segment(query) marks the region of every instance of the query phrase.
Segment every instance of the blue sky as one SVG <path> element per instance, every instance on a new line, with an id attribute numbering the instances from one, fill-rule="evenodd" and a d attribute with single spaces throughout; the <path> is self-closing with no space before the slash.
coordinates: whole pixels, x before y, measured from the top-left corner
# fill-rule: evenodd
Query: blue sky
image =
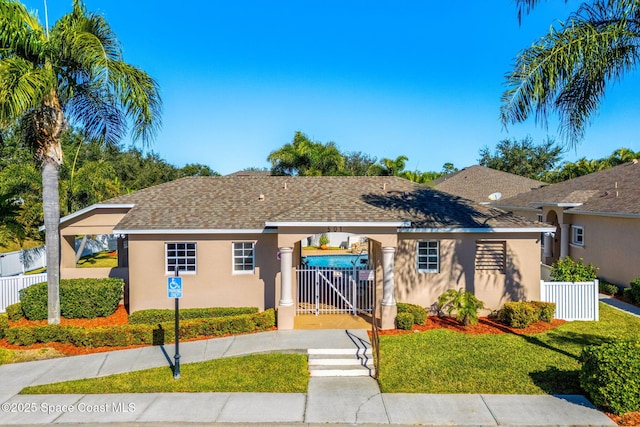
<path id="1" fill-rule="evenodd" d="M 298 129 L 320 143 L 334 141 L 343 152 L 361 151 L 380 158 L 407 155 L 407 170 L 440 171 L 447 161 L 460 168 L 478 163 L 478 151 L 485 145 L 492 149 L 501 139 L 531 136 L 537 144 L 548 136 L 558 139 L 555 124 L 546 130 L 528 122 L 504 129 L 498 118 L 504 79 L 517 52 L 545 33 L 554 20 L 566 18 L 580 2 L 555 0 L 544 2 L 518 26 L 514 0 L 446 2 L 435 0 L 290 0 L 248 1 L 193 0 L 185 3 L 160 0 L 84 0 L 88 9 L 105 15 L 123 45 L 125 60 L 145 70 L 159 82 L 164 105 L 163 128 L 150 149 L 172 164 L 202 163 L 223 174 L 250 167 L 268 167 L 267 154 L 289 142 Z M 605 157 L 621 146 L 639 151 L 640 109 L 640 77 L 637 73 L 610 87 L 606 98 L 584 141 L 564 155 L 564 160 Z M 71 0 L 48 0 L 50 25 L 71 8 Z M 23 1 L 30 10 L 37 9 L 44 23 L 44 0 Z"/>

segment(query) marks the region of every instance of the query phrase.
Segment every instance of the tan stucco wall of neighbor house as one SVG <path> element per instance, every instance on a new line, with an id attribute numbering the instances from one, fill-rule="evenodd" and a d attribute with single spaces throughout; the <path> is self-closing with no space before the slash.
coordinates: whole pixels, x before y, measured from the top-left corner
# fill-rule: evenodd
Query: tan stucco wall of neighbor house
<path id="1" fill-rule="evenodd" d="M 569 256 L 575 259 L 583 258 L 586 263 L 590 263 L 599 268 L 598 277 L 604 280 L 618 285 L 629 286 L 630 281 L 640 276 L 640 219 L 577 214 L 572 216 L 566 213 L 564 218 L 572 225 L 583 227 L 584 239 L 584 246 L 579 246 L 569 243 Z"/>
<path id="2" fill-rule="evenodd" d="M 129 304 L 130 312 L 152 308 L 174 308 L 174 300 L 167 297 L 167 278 L 174 274 L 166 272 L 165 257 L 165 242 L 196 242 L 196 273 L 180 272 L 183 279 L 183 296 L 180 301 L 180 308 L 252 306 L 262 310 L 277 306 L 276 283 L 279 287 L 279 270 L 280 264 L 277 258 L 277 238 L 275 234 L 246 234 L 230 235 L 206 234 L 184 235 L 141 235 L 129 234 Z M 255 242 L 255 268 L 253 273 L 233 273 L 232 242 Z"/>
<path id="3" fill-rule="evenodd" d="M 474 293 L 485 305 L 488 310 L 499 309 L 505 302 L 517 300 L 538 300 L 540 296 L 540 247 L 537 233 L 507 234 L 483 233 L 466 233 L 446 234 L 430 233 L 400 235 L 396 257 L 396 299 L 400 302 L 407 302 L 429 307 L 437 301 L 437 297 L 449 289 L 458 289 L 463 288 Z M 476 271 L 475 266 L 476 240 L 489 240 L 506 241 L 506 273 Z M 417 268 L 417 244 L 419 240 L 440 240 L 440 268 L 438 273 L 419 272 Z"/>

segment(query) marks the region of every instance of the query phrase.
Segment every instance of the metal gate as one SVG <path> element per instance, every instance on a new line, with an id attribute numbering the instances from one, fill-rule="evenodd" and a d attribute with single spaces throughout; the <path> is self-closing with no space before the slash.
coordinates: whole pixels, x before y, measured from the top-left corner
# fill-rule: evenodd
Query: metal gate
<path id="1" fill-rule="evenodd" d="M 296 315 L 341 314 L 353 314 L 364 313 L 371 314 L 374 301 L 374 272 L 364 267 L 346 268 L 324 267 L 312 267 L 302 266 L 297 269 L 297 282 L 298 286 Z"/>

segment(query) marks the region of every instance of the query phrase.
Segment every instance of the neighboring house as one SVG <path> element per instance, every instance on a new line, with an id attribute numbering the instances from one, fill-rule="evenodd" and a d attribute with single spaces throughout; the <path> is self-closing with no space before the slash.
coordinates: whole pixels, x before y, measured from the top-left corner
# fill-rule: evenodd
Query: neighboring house
<path id="1" fill-rule="evenodd" d="M 491 309 L 497 309 L 506 301 L 539 299 L 539 272 L 540 233 L 554 231 L 550 227 L 486 205 L 481 205 L 396 177 L 333 177 L 225 176 L 220 177 L 189 177 L 145 189 L 96 204 L 61 219 L 60 231 L 62 236 L 61 277 L 116 276 L 125 278 L 128 284 L 126 299 L 130 312 L 151 308 L 172 308 L 173 302 L 167 297 L 167 279 L 179 268 L 184 285 L 181 307 L 231 306 L 255 306 L 261 309 L 278 308 L 278 328 L 288 329 L 293 327 L 298 292 L 296 270 L 301 261 L 301 242 L 314 235 L 329 232 L 346 232 L 366 238 L 369 246 L 369 279 L 377 291 L 382 328 L 394 328 L 397 300 L 430 307 L 445 290 L 463 288 L 475 293 Z M 118 269 L 75 269 L 73 244 L 75 236 L 83 234 L 114 234 L 118 236 Z"/>
<path id="2" fill-rule="evenodd" d="M 445 175 L 431 182 L 429 185 L 436 189 L 456 196 L 461 197 L 480 203 L 490 203 L 495 204 L 497 200 L 513 197 L 519 194 L 528 192 L 546 184 L 542 182 L 527 178 L 521 176 L 476 165 L 474 165 L 453 173 Z"/>
<path id="3" fill-rule="evenodd" d="M 497 206 L 523 216 L 543 221 L 554 226 L 557 230 L 544 236 L 542 262 L 550 264 L 559 258 L 569 256 L 576 260 L 581 258 L 599 268 L 598 277 L 615 284 L 627 286 L 631 280 L 640 276 L 640 165 L 636 161 L 544 187 L 506 199 L 498 200 Z"/>

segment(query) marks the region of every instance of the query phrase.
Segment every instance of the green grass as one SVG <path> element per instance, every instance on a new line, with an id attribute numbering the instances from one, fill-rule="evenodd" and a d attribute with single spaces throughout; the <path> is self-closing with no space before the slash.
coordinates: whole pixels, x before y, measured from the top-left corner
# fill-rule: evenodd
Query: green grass
<path id="1" fill-rule="evenodd" d="M 0 365 L 4 364 L 24 362 L 47 359 L 59 357 L 63 357 L 65 355 L 54 349 L 50 348 L 45 348 L 26 350 L 13 350 L 2 348 L 0 348 Z"/>
<path id="2" fill-rule="evenodd" d="M 181 377 L 175 381 L 170 367 L 157 368 L 91 379 L 87 379 L 29 387 L 22 390 L 21 394 L 86 394 L 176 392 L 268 392 L 303 393 L 307 391 L 308 377 L 307 356 L 303 354 L 262 354 L 239 357 L 218 359 L 204 362 L 181 365 Z"/>
<path id="3" fill-rule="evenodd" d="M 580 368 L 579 355 L 585 345 L 602 343 L 618 339 L 636 340 L 640 326 L 640 318 L 626 314 L 600 303 L 600 322 L 570 322 L 546 333 L 522 336 L 513 334 L 493 335 L 470 335 L 442 329 L 406 335 L 381 337 L 381 359 L 379 380 L 382 392 L 437 393 L 540 394 L 558 393 L 562 394 L 583 393 L 579 385 L 578 374 Z"/>
<path id="4" fill-rule="evenodd" d="M 117 257 L 109 256 L 112 251 L 103 251 L 80 258 L 77 265 L 78 268 L 113 268 L 117 267 L 118 260 Z"/>

